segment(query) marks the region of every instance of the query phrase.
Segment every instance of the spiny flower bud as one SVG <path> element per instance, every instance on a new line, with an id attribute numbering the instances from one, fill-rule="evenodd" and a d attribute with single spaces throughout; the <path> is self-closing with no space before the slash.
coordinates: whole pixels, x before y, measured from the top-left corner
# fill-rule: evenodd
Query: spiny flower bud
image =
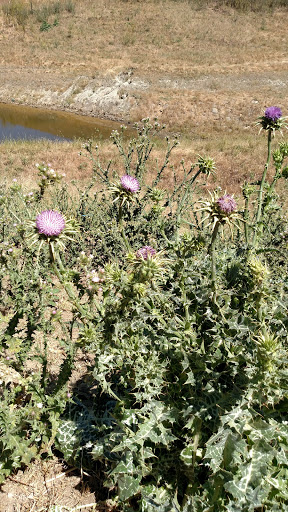
<path id="1" fill-rule="evenodd" d="M 213 159 L 209 157 L 203 157 L 200 155 L 198 155 L 198 159 L 197 163 L 200 172 L 209 176 L 210 174 L 214 174 L 216 169 L 216 167 L 215 163 Z"/>

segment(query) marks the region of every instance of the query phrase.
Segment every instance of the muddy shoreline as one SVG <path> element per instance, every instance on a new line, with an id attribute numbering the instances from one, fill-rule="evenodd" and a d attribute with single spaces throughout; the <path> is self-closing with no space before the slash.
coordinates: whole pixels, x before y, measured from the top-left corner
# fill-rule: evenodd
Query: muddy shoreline
<path id="1" fill-rule="evenodd" d="M 22 105 L 38 108 L 44 108 L 93 117 L 105 120 L 129 123 L 131 110 L 136 104 L 134 92 L 149 85 L 138 79 L 131 79 L 132 72 L 128 71 L 119 74 L 115 77 L 91 77 L 84 75 L 74 77 L 68 74 L 50 73 L 46 71 L 37 69 L 0 69 L 0 75 L 6 79 L 0 79 L 0 103 Z"/>
<path id="2" fill-rule="evenodd" d="M 94 76 L 86 74 L 76 76 L 74 72 L 51 71 L 47 68 L 6 67 L 0 65 L 0 103 L 21 105 L 76 114 L 113 122 L 120 122 L 128 126 L 145 117 L 156 118 L 167 125 L 168 131 L 175 128 L 181 131 L 189 124 L 197 128 L 211 122 L 221 122 L 224 128 L 234 124 L 246 126 L 243 120 L 259 115 L 259 105 L 263 108 L 277 97 L 280 105 L 285 100 L 288 83 L 287 72 L 283 71 L 272 74 L 266 70 L 259 72 L 240 72 L 200 74 L 186 78 L 174 76 L 136 76 L 132 67 L 118 73 Z"/>

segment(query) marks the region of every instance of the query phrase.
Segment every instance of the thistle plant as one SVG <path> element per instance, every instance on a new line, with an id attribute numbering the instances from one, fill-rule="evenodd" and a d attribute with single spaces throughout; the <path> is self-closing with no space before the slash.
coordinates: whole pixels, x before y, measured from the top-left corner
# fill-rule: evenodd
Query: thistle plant
<path id="1" fill-rule="evenodd" d="M 38 174 L 40 178 L 39 185 L 40 188 L 39 195 L 38 199 L 41 199 L 44 195 L 45 191 L 49 185 L 52 185 L 56 183 L 60 183 L 62 180 L 66 175 L 65 173 L 59 173 L 52 168 L 50 163 L 46 164 L 44 162 L 41 164 L 36 163 L 36 166 L 38 170 Z"/>
<path id="2" fill-rule="evenodd" d="M 209 250 L 211 258 L 211 277 L 212 301 L 215 305 L 217 303 L 216 298 L 217 294 L 216 289 L 217 288 L 216 283 L 217 282 L 216 275 L 216 241 L 219 229 L 222 229 L 222 236 L 223 234 L 223 229 L 226 224 L 229 228 L 233 239 L 233 226 L 239 227 L 238 221 L 240 217 L 237 211 L 237 204 L 233 196 L 225 193 L 222 197 L 218 197 L 216 191 L 214 194 L 210 194 L 211 198 L 210 201 L 200 201 L 204 205 L 197 211 L 203 211 L 208 214 L 203 218 L 202 222 L 208 221 L 207 227 L 212 225 L 212 232 L 211 241 L 209 246 Z"/>
<path id="3" fill-rule="evenodd" d="M 287 405 L 288 260 L 287 253 L 288 225 L 285 211 L 273 209 L 271 197 L 279 180 L 287 177 L 288 144 L 283 141 L 273 153 L 275 176 L 263 185 L 261 217 L 266 214 L 253 252 L 249 246 L 249 219 L 257 214 L 250 210 L 249 200 L 259 188 L 256 184 L 243 184 L 245 239 L 241 222 L 243 212 L 232 194 L 215 192 L 196 209 L 204 193 L 199 184 L 214 172 L 213 159 L 199 157 L 192 165 L 168 166 L 172 145 L 169 141 L 160 164 L 150 161 L 153 143 L 149 138 L 149 127 L 146 120 L 136 137 L 129 142 L 114 133 L 113 138 L 123 160 L 123 169 L 113 194 L 110 187 L 115 179 L 110 162 L 105 166 L 98 160 L 92 161 L 92 176 L 85 189 L 75 188 L 72 194 L 65 186 L 52 188 L 48 207 L 42 198 L 27 205 L 22 188 L 1 187 L 0 216 L 0 297 L 1 301 L 0 364 L 0 483 L 14 470 L 42 454 L 50 454 L 52 445 L 62 452 L 64 461 L 90 474 L 96 471 L 101 481 L 102 492 L 114 500 L 120 511 L 202 512 L 206 510 L 241 512 L 264 510 L 286 512 L 288 452 Z M 276 131 L 279 112 L 266 111 L 263 129 Z M 166 171 L 175 179 L 168 191 L 160 186 Z M 86 152 L 90 158 L 93 147 L 89 142 Z M 55 356 L 55 344 L 61 355 L 61 360 Z M 103 188 L 92 189 L 98 180 Z"/>
<path id="4" fill-rule="evenodd" d="M 280 130 L 284 125 L 286 128 L 286 118 L 282 117 L 282 112 L 280 108 L 275 106 L 271 106 L 273 107 L 268 107 L 265 111 L 264 116 L 262 116 L 257 124 L 261 125 L 260 132 L 262 129 L 268 132 L 267 145 L 268 145 L 267 152 L 267 157 L 259 188 L 257 209 L 255 222 L 253 239 L 252 244 L 252 248 L 256 248 L 258 242 L 257 238 L 259 233 L 261 233 L 261 222 L 263 211 L 263 195 L 266 182 L 266 177 L 270 162 L 271 156 L 271 148 L 272 136 L 275 136 L 275 132 Z"/>

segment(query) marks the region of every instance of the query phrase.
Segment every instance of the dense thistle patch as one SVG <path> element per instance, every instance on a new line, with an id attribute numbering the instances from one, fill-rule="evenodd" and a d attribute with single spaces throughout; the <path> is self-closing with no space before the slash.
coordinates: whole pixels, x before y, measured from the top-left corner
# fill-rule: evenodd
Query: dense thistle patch
<path id="1" fill-rule="evenodd" d="M 120 178 L 120 184 L 113 184 L 110 189 L 114 197 L 114 201 L 120 201 L 120 208 L 126 203 L 128 207 L 135 199 L 135 194 L 140 190 L 140 184 L 136 178 L 129 175 L 125 175 Z"/>
<path id="2" fill-rule="evenodd" d="M 285 119 L 287 118 L 282 117 L 282 112 L 280 108 L 276 106 L 272 106 L 265 109 L 264 116 L 263 116 L 259 118 L 259 122 L 258 123 L 256 123 L 261 125 L 261 129 L 268 130 L 272 131 L 273 133 L 277 130 L 280 130 L 282 126 L 285 126 Z"/>

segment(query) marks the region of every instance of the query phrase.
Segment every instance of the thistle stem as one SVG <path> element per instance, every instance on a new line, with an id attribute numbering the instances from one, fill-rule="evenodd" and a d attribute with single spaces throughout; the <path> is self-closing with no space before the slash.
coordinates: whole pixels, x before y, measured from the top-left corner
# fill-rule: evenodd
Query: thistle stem
<path id="1" fill-rule="evenodd" d="M 216 275 L 216 240 L 220 225 L 221 224 L 217 221 L 213 229 L 211 243 L 209 247 L 209 251 L 211 256 L 211 278 L 212 298 L 212 302 L 217 305 L 217 299 L 216 301 L 217 296 Z"/>
<path id="2" fill-rule="evenodd" d="M 260 186 L 259 190 L 258 201 L 258 205 L 255 224 L 254 234 L 253 238 L 252 247 L 255 248 L 257 244 L 257 238 L 259 231 L 259 225 L 261 221 L 262 212 L 263 196 L 263 192 L 267 173 L 269 165 L 271 154 L 271 149 L 272 131 L 270 128 L 268 131 L 268 151 L 266 163 L 264 169 Z"/>
<path id="3" fill-rule="evenodd" d="M 249 196 L 247 196 L 246 198 L 245 196 L 244 214 L 244 229 L 246 246 L 250 245 L 249 244 L 249 230 L 248 226 L 249 214 Z"/>
<path id="4" fill-rule="evenodd" d="M 64 288 L 68 296 L 72 303 L 78 311 L 80 314 L 83 322 L 85 323 L 86 320 L 88 316 L 87 312 L 80 303 L 75 294 L 70 283 L 65 281 L 63 278 L 63 273 L 65 272 L 65 268 L 63 264 L 59 254 L 55 251 L 55 260 L 52 264 L 52 267 L 55 274 Z M 57 266 L 56 264 L 57 261 Z M 57 267 L 58 264 L 58 269 Z"/>
<path id="5" fill-rule="evenodd" d="M 129 252 L 131 251 L 131 247 L 125 233 L 123 221 L 123 210 L 121 202 L 119 206 L 118 218 L 118 222 L 123 240 L 127 250 Z"/>

